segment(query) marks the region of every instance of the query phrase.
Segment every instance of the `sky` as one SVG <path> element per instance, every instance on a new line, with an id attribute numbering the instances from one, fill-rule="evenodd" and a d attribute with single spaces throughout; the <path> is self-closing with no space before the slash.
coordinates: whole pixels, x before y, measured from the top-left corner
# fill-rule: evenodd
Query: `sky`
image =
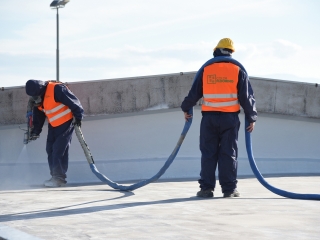
<path id="1" fill-rule="evenodd" d="M 232 56 L 244 65 L 249 76 L 312 83 L 319 83 L 320 51 L 320 0 L 199 0 L 134 0 L 120 0 L 116 1 L 104 0 L 71 0 L 65 7 L 59 10 L 59 20 L 60 82 L 74 82 L 188 72 L 197 71 L 203 63 L 212 58 L 213 49 L 221 38 L 229 37 L 233 40 L 236 50 Z M 49 80 L 56 80 L 56 10 L 49 8 L 51 0 L 36 0 L 28 1 L 14 0 L 6 1 L 2 0 L 0 8 L 0 87 L 23 86 L 28 79 Z"/>

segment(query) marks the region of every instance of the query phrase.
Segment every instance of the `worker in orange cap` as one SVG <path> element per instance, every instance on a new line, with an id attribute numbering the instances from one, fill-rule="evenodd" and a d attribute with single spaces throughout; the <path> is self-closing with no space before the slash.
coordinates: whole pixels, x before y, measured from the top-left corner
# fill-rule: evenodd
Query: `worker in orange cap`
<path id="1" fill-rule="evenodd" d="M 213 193 L 216 183 L 216 178 L 215 174 L 217 166 L 219 174 L 218 177 L 222 189 L 223 197 L 239 197 L 240 195 L 237 189 L 237 178 L 238 134 L 240 123 L 238 115 L 242 106 L 249 125 L 246 130 L 252 133 L 257 117 L 254 94 L 248 76 L 243 68 L 241 64 L 232 59 L 232 54 L 235 50 L 233 42 L 230 38 L 223 38 L 217 44 L 213 51 L 214 58 L 203 65 L 197 73 L 193 84 L 189 93 L 181 104 L 181 108 L 187 122 L 192 116 L 187 112 L 203 97 L 202 110 L 202 117 L 200 129 L 201 172 L 199 182 L 201 191 L 197 192 L 197 196 L 205 198 L 213 197 Z"/>

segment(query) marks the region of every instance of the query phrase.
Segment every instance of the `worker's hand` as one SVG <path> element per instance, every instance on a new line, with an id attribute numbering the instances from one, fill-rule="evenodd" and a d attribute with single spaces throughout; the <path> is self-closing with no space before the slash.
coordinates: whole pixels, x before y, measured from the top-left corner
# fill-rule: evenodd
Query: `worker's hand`
<path id="1" fill-rule="evenodd" d="M 74 125 L 79 126 L 77 127 L 81 127 L 81 120 L 79 119 L 74 119 L 73 124 Z"/>
<path id="2" fill-rule="evenodd" d="M 186 121 L 190 121 L 188 120 L 193 117 L 192 116 L 191 114 L 188 114 L 188 112 L 184 112 L 184 117 Z"/>
<path id="3" fill-rule="evenodd" d="M 28 111 L 26 114 L 26 118 L 30 118 L 28 117 L 32 116 L 32 111 Z"/>
<path id="4" fill-rule="evenodd" d="M 250 123 L 250 124 L 246 129 L 247 131 L 251 133 L 254 129 L 255 123 L 256 122 L 254 122 Z"/>
<path id="5" fill-rule="evenodd" d="M 29 139 L 30 140 L 36 140 L 40 137 L 39 134 L 33 133 L 31 133 Z"/>

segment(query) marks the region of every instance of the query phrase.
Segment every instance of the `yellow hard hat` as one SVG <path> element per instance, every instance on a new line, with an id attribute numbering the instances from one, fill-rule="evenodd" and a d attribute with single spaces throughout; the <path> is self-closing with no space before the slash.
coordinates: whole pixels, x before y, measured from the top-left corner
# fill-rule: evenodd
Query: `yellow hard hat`
<path id="1" fill-rule="evenodd" d="M 233 52 L 235 51 L 234 44 L 233 46 L 233 41 L 229 38 L 223 38 L 223 40 L 222 38 L 214 49 L 214 51 L 218 48 L 225 48 L 229 49 Z"/>

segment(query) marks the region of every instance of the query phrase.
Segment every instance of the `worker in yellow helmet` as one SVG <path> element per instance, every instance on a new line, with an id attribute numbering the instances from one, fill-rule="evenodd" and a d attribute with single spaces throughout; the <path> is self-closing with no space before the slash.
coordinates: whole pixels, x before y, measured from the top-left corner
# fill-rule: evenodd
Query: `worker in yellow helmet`
<path id="1" fill-rule="evenodd" d="M 205 63 L 196 74 L 193 85 L 181 105 L 181 109 L 187 122 L 192 116 L 187 112 L 203 97 L 202 110 L 202 117 L 200 129 L 201 172 L 199 182 L 201 191 L 197 192 L 197 196 L 205 198 L 213 197 L 213 192 L 216 185 L 216 179 L 215 175 L 216 169 L 218 166 L 219 178 L 219 182 L 222 189 L 223 197 L 239 197 L 240 195 L 237 189 L 237 178 L 238 134 L 240 123 L 238 115 L 242 106 L 246 118 L 249 123 L 248 132 L 252 132 L 257 118 L 257 114 L 254 95 L 248 76 L 245 70 L 241 64 L 232 58 L 232 54 L 235 50 L 233 42 L 230 38 L 223 38 L 218 43 L 214 49 L 213 53 L 214 57 Z"/>

